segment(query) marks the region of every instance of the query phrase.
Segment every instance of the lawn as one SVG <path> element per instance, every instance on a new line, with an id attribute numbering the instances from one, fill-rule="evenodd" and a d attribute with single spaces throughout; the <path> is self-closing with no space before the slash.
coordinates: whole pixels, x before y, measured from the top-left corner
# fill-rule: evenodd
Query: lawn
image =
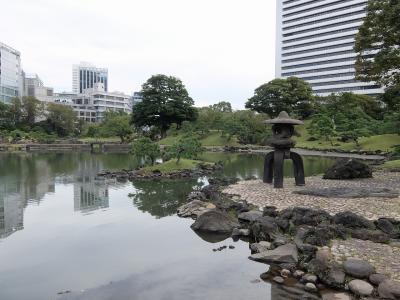
<path id="1" fill-rule="evenodd" d="M 151 172 L 155 170 L 159 170 L 163 173 L 169 173 L 173 171 L 176 171 L 189 169 L 193 169 L 197 168 L 198 164 L 202 163 L 209 164 L 209 163 L 198 160 L 183 159 L 183 157 L 178 164 L 176 159 L 172 159 L 164 163 L 151 166 L 144 167 L 143 170 L 146 172 Z"/>
<path id="2" fill-rule="evenodd" d="M 98 143 L 96 142 L 105 143 L 120 143 L 121 141 L 122 140 L 118 137 L 101 138 L 97 138 L 85 137 L 86 138 L 81 138 L 78 140 L 84 143 L 94 143 L 92 142 Z"/>
<path id="3" fill-rule="evenodd" d="M 306 128 L 309 124 L 310 121 L 306 121 L 304 125 L 297 126 L 296 130 L 302 136 L 294 138 L 297 142 L 296 146 L 300 148 L 312 148 L 323 149 L 327 150 L 332 149 L 350 150 L 359 149 L 361 150 L 372 151 L 380 150 L 385 152 L 389 152 L 393 150 L 394 146 L 400 145 L 400 135 L 395 134 L 391 134 L 379 135 L 367 137 L 360 138 L 359 141 L 360 146 L 357 148 L 356 143 L 352 142 L 345 143 L 334 140 L 333 142 L 334 146 L 333 147 L 329 141 L 322 140 L 312 141 L 307 140 L 311 137 Z"/>
<path id="4" fill-rule="evenodd" d="M 395 160 L 391 161 L 388 161 L 384 163 L 381 167 L 384 169 L 389 169 L 387 170 L 394 169 L 400 169 L 400 160 Z"/>

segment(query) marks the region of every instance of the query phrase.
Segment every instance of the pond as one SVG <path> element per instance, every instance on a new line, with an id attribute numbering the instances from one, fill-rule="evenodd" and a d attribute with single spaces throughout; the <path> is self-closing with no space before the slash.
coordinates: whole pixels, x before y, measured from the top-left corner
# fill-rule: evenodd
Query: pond
<path id="1" fill-rule="evenodd" d="M 100 170 L 111 169 L 134 168 L 138 161 L 126 154 L 53 153 L 49 154 L 8 154 L 2 153 L 0 160 L 0 299 L 14 300 L 79 299 L 219 299 L 271 299 L 271 285 L 258 280 L 259 275 L 267 270 L 267 266 L 247 259 L 250 253 L 247 243 L 230 239 L 217 243 L 208 243 L 189 229 L 193 220 L 177 218 L 175 211 L 185 200 L 185 196 L 196 186 L 200 187 L 207 182 L 207 178 L 185 181 L 120 183 L 113 180 L 99 180 L 94 177 Z M 206 153 L 206 159 L 216 161 L 223 160 L 226 164 L 222 175 L 243 178 L 262 175 L 263 156 L 259 155 Z M 305 157 L 305 175 L 319 174 L 334 162 L 332 158 Z M 211 251 L 223 245 L 236 247 L 218 252 Z M 291 165 L 285 165 L 288 174 Z"/>

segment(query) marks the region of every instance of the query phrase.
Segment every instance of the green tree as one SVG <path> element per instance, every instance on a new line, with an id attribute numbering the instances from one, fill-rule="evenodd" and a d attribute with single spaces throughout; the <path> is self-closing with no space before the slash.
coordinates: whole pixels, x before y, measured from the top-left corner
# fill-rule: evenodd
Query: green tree
<path id="1" fill-rule="evenodd" d="M 12 125 L 11 118 L 10 105 L 0 102 L 0 129 L 12 129 L 13 127 L 13 123 Z"/>
<path id="2" fill-rule="evenodd" d="M 336 126 L 336 131 L 343 141 L 350 140 L 354 141 L 358 147 L 359 145 L 359 137 L 365 137 L 369 136 L 373 133 L 370 128 L 373 121 L 372 118 L 367 115 L 359 108 L 354 108 L 353 110 L 349 110 L 344 112 L 340 112 L 335 115 L 334 119 Z"/>
<path id="3" fill-rule="evenodd" d="M 113 112 L 108 112 L 105 114 L 105 118 L 101 126 L 102 133 L 109 136 L 117 136 L 121 139 L 121 143 L 124 143 L 129 137 L 133 133 L 133 129 L 130 124 L 130 117 L 127 113 Z"/>
<path id="4" fill-rule="evenodd" d="M 215 104 L 209 106 L 213 111 L 225 113 L 231 113 L 232 111 L 232 107 L 230 102 L 224 101 L 222 101 Z"/>
<path id="5" fill-rule="evenodd" d="M 185 136 L 181 138 L 170 147 L 168 149 L 168 153 L 171 158 L 177 158 L 177 163 L 179 163 L 181 158 L 196 159 L 204 150 L 199 139 L 197 137 L 191 136 Z"/>
<path id="6" fill-rule="evenodd" d="M 332 138 L 336 136 L 335 125 L 333 119 L 325 113 L 321 113 L 313 116 L 312 121 L 309 127 L 308 128 L 311 135 L 314 136 L 319 139 L 323 137 L 326 141 L 330 141 L 331 145 L 333 145 Z"/>
<path id="7" fill-rule="evenodd" d="M 132 113 L 132 123 L 137 127 L 154 126 L 160 129 L 161 137 L 165 137 L 167 131 L 173 123 L 177 124 L 178 129 L 179 129 L 183 121 L 194 121 L 197 117 L 197 110 L 193 107 L 194 103 L 193 99 L 189 95 L 181 80 L 175 77 L 163 75 L 154 75 L 143 84 L 141 93 L 143 98 L 143 100 L 134 106 Z"/>
<path id="8" fill-rule="evenodd" d="M 24 96 L 26 97 L 22 97 L 22 112 L 24 125 L 32 126 L 35 122 L 37 118 L 39 118 L 43 115 L 43 111 L 44 111 L 43 105 L 39 100 L 34 97 L 30 96 Z"/>
<path id="9" fill-rule="evenodd" d="M 151 165 L 154 165 L 155 160 L 159 157 L 160 157 L 161 153 L 159 145 L 151 140 L 152 139 L 145 137 L 143 137 L 133 142 L 132 147 L 131 153 L 137 157 L 138 158 L 150 159 L 151 163 Z"/>
<path id="10" fill-rule="evenodd" d="M 56 132 L 58 136 L 63 136 L 61 137 L 67 136 L 73 134 L 76 128 L 77 118 L 76 112 L 74 112 L 72 108 L 68 106 L 63 105 L 54 103 L 49 103 L 47 106 L 47 112 L 46 116 L 47 118 L 47 122 L 51 127 L 53 132 Z"/>
<path id="11" fill-rule="evenodd" d="M 296 114 L 305 119 L 313 113 L 313 99 L 314 99 L 311 86 L 305 81 L 296 77 L 290 77 L 286 79 L 275 79 L 267 83 L 262 85 L 256 89 L 253 97 L 246 102 L 246 108 L 256 111 L 260 113 L 265 113 L 272 117 L 276 116 L 282 111 L 286 111 L 290 114 Z"/>
<path id="12" fill-rule="evenodd" d="M 386 109 L 389 113 L 391 112 L 400 111 L 400 84 L 399 86 L 395 86 L 386 88 L 384 93 L 379 96 L 380 100 L 386 105 Z"/>
<path id="13" fill-rule="evenodd" d="M 358 54 L 356 62 L 356 79 L 363 81 L 374 81 L 386 86 L 400 86 L 400 24 L 399 20 L 400 12 L 400 0 L 368 0 L 367 15 L 357 34 L 355 44 L 355 50 Z M 375 53 L 370 51 L 377 51 Z"/>

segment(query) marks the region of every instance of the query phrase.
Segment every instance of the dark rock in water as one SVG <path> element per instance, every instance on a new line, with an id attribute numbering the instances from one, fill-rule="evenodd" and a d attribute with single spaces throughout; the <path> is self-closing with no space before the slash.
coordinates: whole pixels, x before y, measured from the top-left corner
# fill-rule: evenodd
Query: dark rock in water
<path id="1" fill-rule="evenodd" d="M 354 238 L 362 240 L 368 240 L 372 241 L 376 243 L 389 243 L 390 241 L 390 236 L 378 230 L 358 229 L 351 229 L 350 231 L 350 235 Z"/>
<path id="2" fill-rule="evenodd" d="M 345 272 L 350 275 L 356 278 L 361 278 L 359 279 L 368 278 L 371 274 L 375 273 L 375 269 L 369 262 L 361 260 L 353 259 L 349 259 L 343 263 L 343 267 Z"/>
<path id="3" fill-rule="evenodd" d="M 263 213 L 261 211 L 255 210 L 250 211 L 241 213 L 238 215 L 238 219 L 241 221 L 252 222 L 256 221 L 257 219 L 263 216 Z"/>
<path id="4" fill-rule="evenodd" d="M 350 187 L 331 187 L 329 188 L 309 188 L 301 190 L 295 191 L 292 193 L 303 195 L 308 195 L 320 197 L 331 198 L 365 198 L 369 197 L 386 198 L 397 198 L 400 194 L 398 191 L 393 190 L 386 188 L 368 188 L 362 187 L 364 188 Z"/>
<path id="5" fill-rule="evenodd" d="M 396 300 L 400 299 L 400 282 L 391 280 L 385 280 L 380 284 L 378 288 L 378 292 L 380 297 L 386 299 L 391 299 Z"/>
<path id="6" fill-rule="evenodd" d="M 278 227 L 276 223 L 274 218 L 266 216 L 264 216 L 259 218 L 252 224 L 251 228 L 253 235 L 256 240 L 273 240 L 278 233 Z"/>
<path id="7" fill-rule="evenodd" d="M 345 179 L 366 178 L 372 178 L 372 169 L 366 164 L 359 161 L 352 159 L 348 160 L 340 160 L 335 163 L 332 167 L 327 170 L 323 177 L 325 179 Z"/>
<path id="8" fill-rule="evenodd" d="M 211 178 L 208 180 L 210 185 L 221 186 L 227 186 L 235 183 L 239 181 L 239 179 L 234 177 L 214 177 L 216 178 Z"/>
<path id="9" fill-rule="evenodd" d="M 256 261 L 267 263 L 279 264 L 282 263 L 297 263 L 298 261 L 298 253 L 296 245 L 292 244 L 286 244 L 275 249 L 251 255 L 249 258 Z"/>
<path id="10" fill-rule="evenodd" d="M 230 235 L 232 231 L 235 227 L 239 227 L 237 220 L 233 220 L 229 215 L 221 211 L 217 210 L 210 210 L 200 215 L 195 222 L 190 227 L 195 230 L 200 231 L 219 233 L 226 233 Z"/>
<path id="11" fill-rule="evenodd" d="M 186 200 L 188 201 L 186 202 L 190 202 L 194 200 L 206 201 L 206 197 L 204 193 L 199 191 L 194 191 L 192 192 L 188 195 Z"/>
<path id="12" fill-rule="evenodd" d="M 369 281 L 373 284 L 377 286 L 384 281 L 389 279 L 386 275 L 382 274 L 371 274 L 369 277 Z"/>
<path id="13" fill-rule="evenodd" d="M 372 294 L 373 290 L 373 286 L 367 282 L 362 280 L 356 279 L 349 282 L 349 287 L 351 291 L 355 294 L 359 296 L 369 296 Z"/>
<path id="14" fill-rule="evenodd" d="M 375 229 L 375 226 L 373 222 L 368 220 L 367 219 L 363 217 L 348 211 L 346 212 L 339 213 L 334 216 L 333 221 L 336 224 L 341 224 L 347 228 L 358 228 Z"/>
<path id="15" fill-rule="evenodd" d="M 209 243 L 218 243 L 230 238 L 230 234 L 226 233 L 215 233 L 211 232 L 199 231 L 194 230 L 195 233 L 203 240 Z"/>

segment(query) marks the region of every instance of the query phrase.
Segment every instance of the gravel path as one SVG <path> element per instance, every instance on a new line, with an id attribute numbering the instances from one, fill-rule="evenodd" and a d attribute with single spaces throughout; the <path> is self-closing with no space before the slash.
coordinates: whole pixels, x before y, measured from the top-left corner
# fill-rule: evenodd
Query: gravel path
<path id="1" fill-rule="evenodd" d="M 293 194 L 293 191 L 305 189 L 303 187 L 295 187 L 293 178 L 285 178 L 284 189 L 274 189 L 272 185 L 264 183 L 260 180 L 241 181 L 224 189 L 223 192 L 228 194 L 237 195 L 242 199 L 247 201 L 260 207 L 269 206 L 275 206 L 280 210 L 290 207 L 297 206 L 318 209 L 323 209 L 332 214 L 347 211 L 351 211 L 370 219 L 376 219 L 380 217 L 390 217 L 400 219 L 400 197 L 394 198 L 326 198 L 314 196 Z M 306 177 L 306 186 L 313 188 L 346 187 L 353 187 L 366 188 L 370 187 L 379 188 L 388 188 L 396 190 L 400 190 L 400 173 L 380 172 L 382 173 L 374 173 L 374 178 L 368 179 L 346 180 L 324 180 L 320 177 Z"/>
<path id="2" fill-rule="evenodd" d="M 345 240 L 332 240 L 331 252 L 334 259 L 340 263 L 344 262 L 348 258 L 355 258 L 368 261 L 375 267 L 377 272 L 388 276 L 395 280 L 400 280 L 400 245 L 392 246 L 390 245 L 355 239 L 349 239 Z"/>

